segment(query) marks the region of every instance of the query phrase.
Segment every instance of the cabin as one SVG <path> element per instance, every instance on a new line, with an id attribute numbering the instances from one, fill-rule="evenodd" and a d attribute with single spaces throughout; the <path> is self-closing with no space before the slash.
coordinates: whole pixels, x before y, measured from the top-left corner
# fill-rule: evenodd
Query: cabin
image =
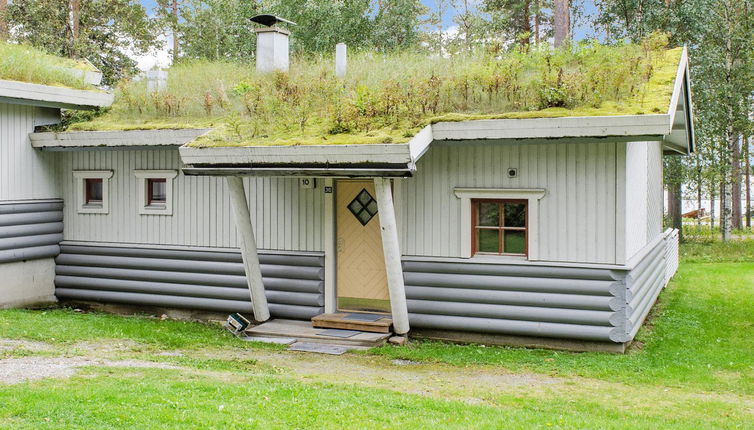
<path id="1" fill-rule="evenodd" d="M 296 127 L 282 129 L 291 136 L 242 135 L 237 116 L 214 121 L 198 117 L 183 118 L 154 100 L 178 104 L 170 89 L 172 73 L 152 73 L 145 85 L 155 98 L 121 89 L 116 97 L 99 90 L 66 89 L 30 83 L 0 81 L 0 269 L 2 306 L 18 306 L 46 300 L 123 305 L 135 309 L 174 309 L 210 313 L 241 312 L 260 325 L 289 322 L 295 327 L 349 328 L 447 340 L 622 352 L 631 342 L 678 265 L 678 232 L 663 229 L 663 156 L 683 156 L 695 151 L 686 49 L 674 49 L 663 54 L 665 80 L 641 100 L 657 99 L 662 108 L 600 110 L 559 108 L 488 115 L 451 114 L 403 128 L 388 124 L 381 129 L 303 136 Z M 274 21 L 258 32 L 257 76 L 287 87 L 282 94 L 298 94 L 287 50 L 290 31 Z M 101 119 L 50 132 L 39 128 L 60 122 L 60 109 L 92 109 L 113 104 Z M 199 94 L 208 118 L 225 93 L 256 107 L 246 88 L 266 83 L 220 84 L 225 91 Z M 354 88 L 364 102 L 364 85 L 351 83 L 345 45 L 336 49 L 334 88 Z M 318 105 L 292 104 L 288 111 L 279 105 L 265 114 L 270 122 L 304 115 Z M 145 107 L 133 113 L 141 96 Z M 262 129 L 272 123 L 247 125 Z"/>

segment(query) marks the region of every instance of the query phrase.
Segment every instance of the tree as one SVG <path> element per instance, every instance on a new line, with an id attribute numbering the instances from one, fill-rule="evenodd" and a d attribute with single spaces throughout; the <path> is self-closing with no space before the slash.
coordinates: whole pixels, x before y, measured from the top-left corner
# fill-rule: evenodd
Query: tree
<path id="1" fill-rule="evenodd" d="M 533 3 L 534 0 L 482 0 L 482 10 L 490 15 L 492 28 L 499 36 L 500 40 L 505 41 L 517 41 L 527 46 L 531 42 L 532 30 L 532 14 L 534 10 Z"/>
<path id="2" fill-rule="evenodd" d="M 224 59 L 248 60 L 254 57 L 256 40 L 252 25 L 248 19 L 261 12 L 257 2 L 244 0 L 182 0 L 178 5 L 177 14 L 173 9 L 173 0 L 162 0 L 161 17 L 167 28 L 174 29 L 174 43 L 173 50 L 174 62 L 178 52 L 182 58 L 215 60 Z M 182 18 L 179 22 L 177 15 Z"/>
<path id="3" fill-rule="evenodd" d="M 420 39 L 419 29 L 421 16 L 427 13 L 429 9 L 418 0 L 380 0 L 377 6 L 377 11 L 372 26 L 372 44 L 379 49 L 384 50 L 416 46 Z"/>
<path id="4" fill-rule="evenodd" d="M 131 56 L 144 54 L 158 45 L 157 36 L 159 29 L 156 21 L 149 18 L 145 10 L 137 0 L 90 0 L 83 2 L 76 0 L 26 0 L 12 2 L 7 7 L 6 17 L 9 27 L 13 29 L 12 38 L 42 48 L 55 55 L 70 57 L 86 58 L 102 71 L 104 76 L 104 83 L 112 84 L 122 77 L 136 73 L 136 63 Z"/>
<path id="5" fill-rule="evenodd" d="M 7 0 L 0 0 L 0 40 L 6 40 L 8 37 L 8 28 L 7 21 L 5 16 L 7 8 Z"/>
<path id="6" fill-rule="evenodd" d="M 298 24 L 291 36 L 293 50 L 299 52 L 329 52 L 333 50 L 336 44 L 342 42 L 354 47 L 370 46 L 372 42 L 372 27 L 373 23 L 370 18 L 371 0 L 266 0 L 265 5 L 265 11 L 292 20 Z M 387 5 L 389 1 L 383 0 L 383 5 Z"/>
<path id="7" fill-rule="evenodd" d="M 571 0 L 554 0 L 554 45 L 556 48 L 561 46 L 566 41 L 570 38 L 570 18 Z"/>

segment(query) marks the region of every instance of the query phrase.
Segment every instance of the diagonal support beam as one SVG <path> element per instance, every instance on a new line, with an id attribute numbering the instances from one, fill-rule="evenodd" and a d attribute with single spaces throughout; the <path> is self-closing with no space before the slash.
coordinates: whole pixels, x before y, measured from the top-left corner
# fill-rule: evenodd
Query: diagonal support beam
<path id="1" fill-rule="evenodd" d="M 237 176 L 228 176 L 226 180 L 230 191 L 231 203 L 235 218 L 236 226 L 241 239 L 240 247 L 254 315 L 254 319 L 259 322 L 268 320 L 270 315 L 263 282 L 255 237 L 242 178 Z"/>
<path id="2" fill-rule="evenodd" d="M 377 177 L 374 181 L 378 207 L 384 256 L 390 299 L 393 324 L 395 332 L 399 334 L 406 334 L 409 330 L 409 323 L 404 282 L 398 238 L 397 226 L 390 179 Z"/>

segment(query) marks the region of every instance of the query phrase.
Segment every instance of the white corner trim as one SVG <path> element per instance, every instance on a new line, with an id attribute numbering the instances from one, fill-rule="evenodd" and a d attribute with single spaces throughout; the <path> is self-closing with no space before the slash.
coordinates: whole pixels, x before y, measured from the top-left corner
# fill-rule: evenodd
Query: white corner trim
<path id="1" fill-rule="evenodd" d="M 334 180 L 331 178 L 325 178 L 322 192 L 324 192 L 324 258 L 325 262 L 324 301 L 325 313 L 331 313 L 336 312 L 337 305 L 336 286 L 336 246 L 335 217 Z M 330 192 L 326 192 L 328 188 Z"/>
<path id="2" fill-rule="evenodd" d="M 178 174 L 177 170 L 134 170 L 134 176 L 140 181 L 139 190 L 139 213 L 142 215 L 173 215 L 173 180 Z M 164 206 L 152 207 L 147 204 L 147 179 L 166 179 L 166 202 Z"/>
<path id="3" fill-rule="evenodd" d="M 75 170 L 73 174 L 77 191 L 77 213 L 88 214 L 109 214 L 109 180 L 114 175 L 114 170 Z M 85 179 L 91 179 L 89 178 L 102 179 L 102 206 L 87 206 L 85 200 Z"/>
<path id="4" fill-rule="evenodd" d="M 538 260 L 539 226 L 539 200 L 546 195 L 546 189 L 514 189 L 492 188 L 454 188 L 454 194 L 461 199 L 461 253 L 463 258 L 471 258 L 471 232 L 472 226 L 471 211 L 471 199 L 512 199 L 527 200 L 528 222 L 527 242 L 528 254 L 528 260 L 534 261 Z"/>

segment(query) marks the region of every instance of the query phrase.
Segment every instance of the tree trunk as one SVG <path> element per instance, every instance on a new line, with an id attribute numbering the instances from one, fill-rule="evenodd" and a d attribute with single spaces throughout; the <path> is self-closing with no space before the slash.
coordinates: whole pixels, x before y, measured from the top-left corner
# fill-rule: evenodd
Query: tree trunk
<path id="1" fill-rule="evenodd" d="M 0 0 L 0 40 L 4 40 L 8 39 L 9 34 L 8 33 L 8 26 L 7 21 L 4 15 L 6 11 L 7 7 L 7 0 Z"/>
<path id="2" fill-rule="evenodd" d="M 697 182 L 697 226 L 701 232 L 702 210 L 702 177 L 701 170 L 699 167 L 698 171 Z"/>
<path id="3" fill-rule="evenodd" d="M 751 180 L 750 145 L 749 137 L 744 138 L 745 171 L 745 196 L 746 202 L 745 209 L 746 225 L 747 229 L 751 230 L 751 192 L 750 188 Z"/>
<path id="4" fill-rule="evenodd" d="M 710 227 L 712 231 L 714 230 L 715 220 L 716 211 L 715 210 L 715 199 L 716 195 L 714 186 L 710 186 Z"/>
<path id="5" fill-rule="evenodd" d="M 534 0 L 534 34 L 535 44 L 540 44 L 540 36 L 541 14 L 541 9 L 540 0 Z"/>
<path id="6" fill-rule="evenodd" d="M 731 166 L 731 180 L 732 192 L 731 196 L 732 216 L 732 229 L 741 229 L 741 221 L 742 217 L 741 208 L 741 175 L 741 141 L 737 136 L 731 140 L 731 158 L 730 162 Z"/>
<path id="7" fill-rule="evenodd" d="M 79 38 L 80 32 L 81 1 L 81 0 L 69 0 L 70 11 L 70 15 L 71 23 L 70 21 L 71 33 L 71 45 L 70 54 L 73 58 L 78 56 L 77 47 L 77 42 Z"/>
<path id="8" fill-rule="evenodd" d="M 570 12 L 571 0 L 554 0 L 554 45 L 556 48 L 561 46 L 570 36 Z"/>
<path id="9" fill-rule="evenodd" d="M 731 240 L 732 220 L 732 207 L 731 203 L 732 197 L 732 185 L 728 171 L 724 176 L 721 186 L 721 200 L 721 234 L 723 243 Z"/>
<path id="10" fill-rule="evenodd" d="M 178 57 L 179 49 L 179 41 L 177 27 L 178 29 L 178 0 L 172 0 L 172 13 L 174 21 L 172 34 L 173 38 L 172 63 L 175 64 Z"/>
<path id="11" fill-rule="evenodd" d="M 682 196 L 681 183 L 676 184 L 668 184 L 668 210 L 672 228 L 677 229 L 679 233 L 679 240 L 682 240 Z"/>

